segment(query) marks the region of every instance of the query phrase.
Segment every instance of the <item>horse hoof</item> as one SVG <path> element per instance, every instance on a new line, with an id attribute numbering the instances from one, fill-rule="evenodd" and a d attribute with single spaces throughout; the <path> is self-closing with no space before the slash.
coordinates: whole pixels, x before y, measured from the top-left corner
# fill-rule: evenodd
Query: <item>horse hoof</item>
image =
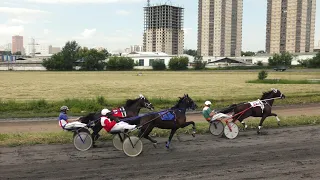
<path id="1" fill-rule="evenodd" d="M 257 134 L 260 135 L 261 133 L 261 131 L 257 131 Z"/>
<path id="2" fill-rule="evenodd" d="M 157 143 L 153 143 L 154 148 L 157 148 Z"/>
<path id="3" fill-rule="evenodd" d="M 280 122 L 278 122 L 278 126 L 280 126 Z"/>
<path id="4" fill-rule="evenodd" d="M 195 133 L 192 133 L 192 136 L 195 137 Z"/>

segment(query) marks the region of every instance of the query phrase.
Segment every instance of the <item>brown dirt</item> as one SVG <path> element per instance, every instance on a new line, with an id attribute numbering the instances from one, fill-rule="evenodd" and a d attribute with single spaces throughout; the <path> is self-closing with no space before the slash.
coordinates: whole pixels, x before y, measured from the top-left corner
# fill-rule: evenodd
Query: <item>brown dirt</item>
<path id="1" fill-rule="evenodd" d="M 138 180 L 179 179 L 183 180 L 194 179 L 201 179 L 208 180 L 215 179 L 224 180 L 235 179 L 239 180 L 246 179 L 269 179 L 273 180 L 280 179 L 319 179 L 320 175 L 320 126 L 306 126 L 302 127 L 268 129 L 268 135 L 257 135 L 255 131 L 240 132 L 237 138 L 232 140 L 215 137 L 211 135 L 198 135 L 194 138 L 186 135 L 180 136 L 182 140 L 180 143 L 174 136 L 170 150 L 165 149 L 164 144 L 167 138 L 157 138 L 159 144 L 156 149 L 148 141 L 144 140 L 144 149 L 140 156 L 133 158 L 128 157 L 121 151 L 115 150 L 110 141 L 99 144 L 100 148 L 95 148 L 84 152 L 76 151 L 72 144 L 60 145 L 37 145 L 28 147 L 0 148 L 0 169 L 1 179 L 44 179 L 48 180 L 59 179 L 122 179 Z"/>
<path id="2" fill-rule="evenodd" d="M 34 120 L 33 120 L 29 118 L 26 120 L 14 120 L 10 119 L 6 120 L 4 119 L 0 121 L 0 133 L 21 132 L 54 132 L 61 131 L 61 129 L 58 125 L 58 121 L 53 118 L 34 118 Z M 294 105 L 290 106 L 274 107 L 272 111 L 280 116 L 292 116 L 309 115 L 309 116 L 316 115 L 320 115 L 320 104 L 310 104 L 306 105 Z M 201 114 L 197 113 L 198 114 L 188 114 L 187 116 L 187 120 L 190 121 L 201 122 L 205 122 Z"/>

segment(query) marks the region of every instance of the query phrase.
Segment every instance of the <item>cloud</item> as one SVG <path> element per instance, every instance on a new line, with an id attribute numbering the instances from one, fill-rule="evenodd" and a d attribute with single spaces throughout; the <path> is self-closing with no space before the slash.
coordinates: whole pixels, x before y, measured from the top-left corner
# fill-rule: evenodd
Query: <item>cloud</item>
<path id="1" fill-rule="evenodd" d="M 144 0 L 26 0 L 24 1 L 34 3 L 51 4 L 100 4 L 117 3 L 132 3 L 147 2 Z"/>
<path id="2" fill-rule="evenodd" d="M 8 21 L 10 22 L 8 23 L 15 24 L 29 24 L 30 22 L 20 19 L 12 19 Z"/>
<path id="3" fill-rule="evenodd" d="M 120 10 L 116 11 L 116 14 L 121 15 L 126 15 L 130 14 L 130 12 L 125 10 Z"/>
<path id="4" fill-rule="evenodd" d="M 87 39 L 93 37 L 94 34 L 95 36 L 96 30 L 97 29 L 85 29 L 81 34 L 81 36 L 77 36 L 73 38 L 78 39 Z"/>
<path id="5" fill-rule="evenodd" d="M 44 29 L 43 32 L 45 35 L 49 34 L 51 32 L 47 29 Z"/>
<path id="6" fill-rule="evenodd" d="M 24 26 L 21 25 L 17 26 L 9 26 L 5 24 L 0 24 L 0 34 L 3 35 L 10 35 L 10 36 L 12 35 L 19 34 L 23 33 L 24 29 Z"/>
<path id="7" fill-rule="evenodd" d="M 28 14 L 39 14 L 48 13 L 50 12 L 35 9 L 21 8 L 4 7 L 3 7 L 0 7 L 0 13 L 15 14 L 15 15 Z"/>
<path id="8" fill-rule="evenodd" d="M 189 34 L 192 30 L 192 28 L 183 28 L 184 32 L 184 34 Z"/>

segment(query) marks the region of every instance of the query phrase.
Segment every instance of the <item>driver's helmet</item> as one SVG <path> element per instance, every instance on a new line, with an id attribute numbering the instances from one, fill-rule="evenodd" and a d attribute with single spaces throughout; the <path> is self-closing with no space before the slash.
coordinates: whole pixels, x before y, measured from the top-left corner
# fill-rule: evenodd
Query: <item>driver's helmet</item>
<path id="1" fill-rule="evenodd" d="M 209 101 L 205 101 L 205 103 L 203 104 L 208 105 L 206 106 L 213 104 Z"/>
<path id="2" fill-rule="evenodd" d="M 102 109 L 101 111 L 101 115 L 105 116 L 106 115 L 111 112 L 110 110 L 105 108 L 106 109 Z"/>
<path id="3" fill-rule="evenodd" d="M 69 110 L 70 109 L 66 106 L 62 106 L 60 109 L 60 111 L 61 111 L 65 112 Z"/>

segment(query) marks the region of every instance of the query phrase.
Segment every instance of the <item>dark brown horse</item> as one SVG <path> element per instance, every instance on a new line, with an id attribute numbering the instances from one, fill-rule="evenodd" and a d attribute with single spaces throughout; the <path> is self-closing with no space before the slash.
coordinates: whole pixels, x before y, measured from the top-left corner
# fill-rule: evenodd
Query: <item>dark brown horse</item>
<path id="1" fill-rule="evenodd" d="M 140 125 L 142 126 L 139 133 L 139 137 L 143 137 L 149 140 L 153 143 L 157 143 L 157 141 L 153 139 L 149 136 L 150 133 L 153 129 L 155 127 L 162 129 L 171 129 L 171 132 L 168 141 L 166 142 L 166 146 L 168 149 L 172 138 L 175 133 L 179 128 L 183 128 L 190 125 L 191 123 L 193 126 L 193 133 L 192 135 L 194 136 L 196 128 L 195 123 L 192 121 L 186 122 L 186 110 L 189 109 L 196 110 L 197 106 L 193 100 L 187 94 L 182 97 L 178 97 L 180 98 L 176 105 L 170 109 L 161 112 L 148 114 L 150 115 L 142 116 L 140 119 Z"/>
<path id="2" fill-rule="evenodd" d="M 146 108 L 150 110 L 153 110 L 154 108 L 152 104 L 153 103 L 150 103 L 148 99 L 142 95 L 140 95 L 139 98 L 133 99 L 134 100 L 129 99 L 127 100 L 125 105 L 122 107 L 124 108 L 126 112 L 126 116 L 121 118 L 122 117 L 118 117 L 119 119 L 133 117 L 138 116 L 140 111 L 142 108 Z M 79 121 L 83 123 L 87 124 L 93 121 L 95 121 L 95 125 L 92 128 L 93 132 L 92 134 L 92 138 L 95 142 L 100 136 L 99 133 L 102 128 L 101 122 L 100 121 L 101 113 L 100 111 L 98 112 L 90 113 L 85 116 L 81 117 L 80 117 Z M 132 123 L 137 123 L 133 121 L 132 121 Z"/>
<path id="3" fill-rule="evenodd" d="M 234 121 L 239 120 L 242 124 L 246 130 L 247 126 L 243 121 L 245 119 L 251 116 L 252 117 L 261 117 L 257 132 L 259 134 L 261 134 L 261 129 L 264 121 L 267 117 L 271 116 L 275 116 L 278 122 L 278 125 L 280 125 L 280 120 L 277 115 L 277 114 L 271 112 L 272 110 L 272 106 L 275 99 L 281 99 L 285 98 L 285 95 L 280 92 L 279 90 L 275 89 L 272 88 L 270 92 L 264 92 L 261 98 L 261 99 L 251 103 L 245 103 L 237 104 L 234 109 L 232 109 L 235 115 L 233 117 L 233 121 L 231 122 L 236 122 Z"/>

